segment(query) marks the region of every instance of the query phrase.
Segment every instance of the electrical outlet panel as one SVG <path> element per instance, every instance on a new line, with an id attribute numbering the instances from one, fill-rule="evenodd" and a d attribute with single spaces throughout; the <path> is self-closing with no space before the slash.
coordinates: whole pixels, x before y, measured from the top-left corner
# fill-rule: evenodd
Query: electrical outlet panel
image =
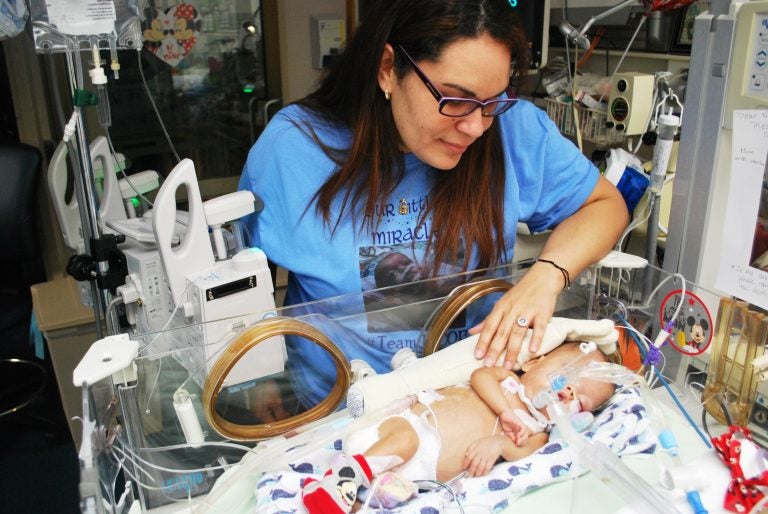
<path id="1" fill-rule="evenodd" d="M 707 365 L 700 361 L 693 364 L 689 362 L 687 369 L 686 374 L 688 378 L 687 383 L 689 384 L 693 382 L 699 383 L 705 386 L 707 377 Z"/>

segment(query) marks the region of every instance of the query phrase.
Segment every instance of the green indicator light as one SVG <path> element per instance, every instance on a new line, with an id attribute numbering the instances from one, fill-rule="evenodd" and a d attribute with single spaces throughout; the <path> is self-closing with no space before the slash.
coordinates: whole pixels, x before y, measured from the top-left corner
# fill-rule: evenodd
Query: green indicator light
<path id="1" fill-rule="evenodd" d="M 134 197 L 132 198 L 131 199 L 131 203 L 132 203 L 134 207 L 136 207 L 140 206 L 140 201 L 138 198 Z"/>
<path id="2" fill-rule="evenodd" d="M 253 93 L 254 92 L 254 88 L 250 87 L 244 87 L 242 90 L 244 93 L 249 94 Z"/>

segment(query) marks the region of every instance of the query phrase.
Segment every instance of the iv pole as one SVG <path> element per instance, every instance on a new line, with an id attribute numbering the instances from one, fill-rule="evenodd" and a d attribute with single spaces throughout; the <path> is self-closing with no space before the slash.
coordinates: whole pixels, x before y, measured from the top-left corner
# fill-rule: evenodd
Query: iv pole
<path id="1" fill-rule="evenodd" d="M 81 173 L 74 173 L 74 188 L 78 203 L 86 254 L 93 255 L 92 240 L 101 236 L 95 202 L 96 195 L 93 187 L 95 183 L 91 158 L 85 130 L 85 122 L 81 108 L 74 106 L 78 113 L 76 127 L 77 140 L 76 145 Z M 68 40 L 66 55 L 71 97 L 75 99 L 76 89 L 84 89 L 82 73 L 82 63 L 79 50 L 74 47 L 72 42 Z M 100 290 L 95 280 L 89 280 L 93 302 L 93 306 L 97 339 L 103 338 L 102 316 L 106 316 L 106 306 L 108 302 L 108 292 Z"/>

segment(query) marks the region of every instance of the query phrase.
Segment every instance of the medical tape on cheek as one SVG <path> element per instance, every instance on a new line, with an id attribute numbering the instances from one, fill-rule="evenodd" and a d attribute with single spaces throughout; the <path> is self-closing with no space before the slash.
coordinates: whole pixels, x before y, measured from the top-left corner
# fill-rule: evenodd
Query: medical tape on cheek
<path id="1" fill-rule="evenodd" d="M 564 389 L 569 384 L 575 383 L 580 379 L 586 368 L 590 363 L 590 361 L 584 362 L 589 354 L 597 350 L 597 345 L 593 342 L 583 342 L 579 344 L 580 354 L 575 357 L 557 371 L 550 372 L 547 376 L 551 387 L 554 392 L 558 392 Z"/>

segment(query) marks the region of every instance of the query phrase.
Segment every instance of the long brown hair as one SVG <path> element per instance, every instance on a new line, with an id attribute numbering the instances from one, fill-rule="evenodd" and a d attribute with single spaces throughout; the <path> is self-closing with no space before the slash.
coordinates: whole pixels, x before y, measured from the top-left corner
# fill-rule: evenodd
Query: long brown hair
<path id="1" fill-rule="evenodd" d="M 376 0 L 359 27 L 317 89 L 298 103 L 334 123 L 340 123 L 351 128 L 351 147 L 342 149 L 326 147 L 311 128 L 307 128 L 329 157 L 337 163 L 337 169 L 314 196 L 318 213 L 334 231 L 345 214 L 349 214 L 360 229 L 366 224 L 372 229 L 379 221 L 376 207 L 404 178 L 404 158 L 399 149 L 399 138 L 389 104 L 379 89 L 377 75 L 385 44 L 402 45 L 415 60 L 437 60 L 445 46 L 460 39 L 475 38 L 485 33 L 510 48 L 513 64 L 511 83 L 519 82 L 527 70 L 528 54 L 526 38 L 514 10 L 507 0 Z M 499 263 L 505 252 L 503 209 L 505 174 L 503 152 L 498 124 L 494 123 L 469 147 L 453 170 L 436 174 L 428 205 L 419 218 L 421 224 L 431 213 L 432 219 L 428 243 L 435 253 L 435 271 L 440 262 L 457 263 L 466 247 L 467 254 L 476 248 L 479 268 Z M 394 67 L 396 75 L 401 79 L 411 69 L 396 51 Z M 336 219 L 332 219 L 331 204 L 341 194 L 341 210 Z M 463 265 L 466 270 L 470 259 L 465 259 Z"/>

